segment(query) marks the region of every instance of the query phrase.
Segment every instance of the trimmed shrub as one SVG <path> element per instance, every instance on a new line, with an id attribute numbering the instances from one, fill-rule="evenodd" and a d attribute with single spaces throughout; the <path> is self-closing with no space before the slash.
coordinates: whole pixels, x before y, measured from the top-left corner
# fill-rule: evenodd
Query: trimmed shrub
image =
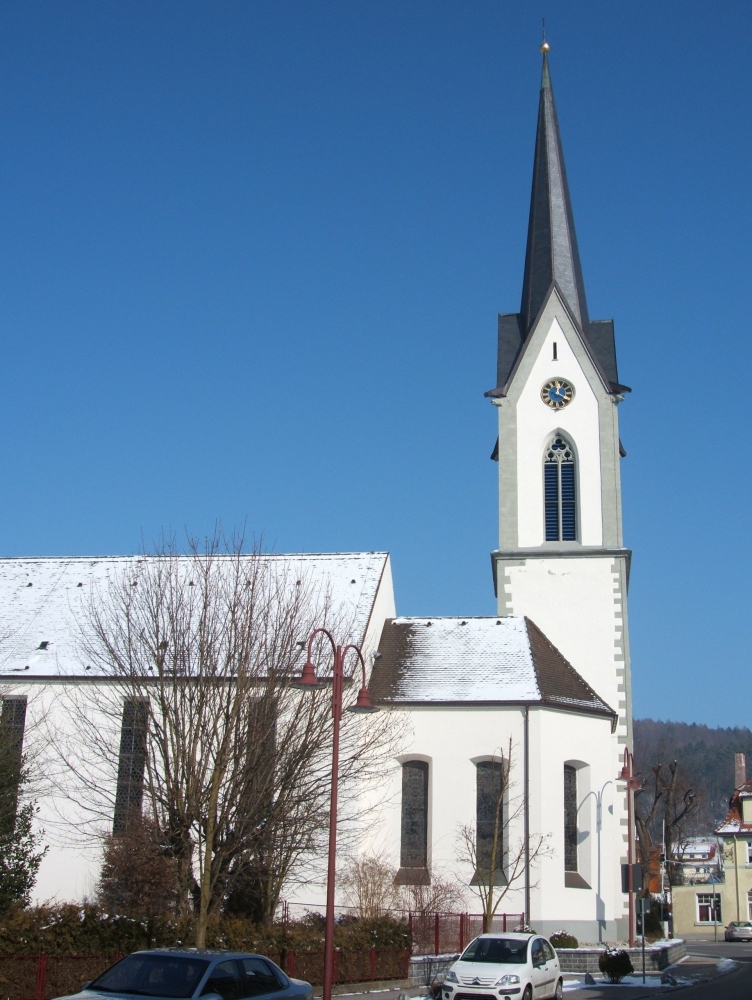
<path id="1" fill-rule="evenodd" d="M 564 948 L 577 948 L 579 944 L 578 939 L 564 930 L 560 930 L 549 937 L 550 942 L 555 949 Z"/>
<path id="2" fill-rule="evenodd" d="M 190 920 L 179 921 L 161 916 L 140 919 L 111 913 L 95 905 L 58 904 L 28 908 L 15 906 L 0 915 L 0 954 L 35 954 L 43 950 L 50 955 L 120 954 L 144 948 L 192 945 L 194 931 Z M 273 957 L 289 951 L 320 951 L 324 941 L 324 920 L 319 914 L 310 913 L 302 919 L 265 927 L 236 916 L 220 915 L 208 928 L 207 947 L 266 952 Z M 410 948 L 408 922 L 385 916 L 374 920 L 342 918 L 335 925 L 335 945 L 343 951 L 365 951 L 373 947 L 384 950 Z"/>
<path id="3" fill-rule="evenodd" d="M 606 949 L 599 957 L 599 969 L 606 975 L 610 982 L 615 984 L 620 982 L 626 976 L 630 975 L 634 970 L 629 954 L 625 950 L 617 949 Z"/>

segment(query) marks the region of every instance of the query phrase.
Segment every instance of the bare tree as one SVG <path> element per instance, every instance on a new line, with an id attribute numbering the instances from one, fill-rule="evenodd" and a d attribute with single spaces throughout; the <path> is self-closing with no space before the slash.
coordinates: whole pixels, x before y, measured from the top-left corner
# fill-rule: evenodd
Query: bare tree
<path id="1" fill-rule="evenodd" d="M 159 827 L 163 852 L 174 861 L 178 887 L 178 915 L 194 914 L 196 946 L 204 947 L 208 922 L 225 904 L 267 923 L 272 920 L 283 886 L 292 879 L 318 881 L 327 820 L 332 736 L 330 688 L 302 693 L 292 686 L 301 668 L 301 646 L 315 624 L 326 624 L 341 633 L 349 628 L 325 591 L 257 549 L 245 554 L 242 541 L 213 539 L 202 550 L 194 543 L 183 557 L 169 544 L 112 578 L 106 593 L 92 593 L 82 631 L 83 653 L 94 671 L 114 682 L 80 689 L 77 703 L 80 720 L 89 720 L 87 760 L 61 739 L 61 757 L 77 777 L 78 798 L 100 821 L 115 809 L 115 833 L 126 831 L 143 808 Z M 366 720 L 345 712 L 341 732 L 340 773 L 343 789 L 340 819 L 343 836 L 361 808 L 354 785 L 378 779 L 399 735 L 387 711 Z M 131 781 L 118 781 L 119 797 L 114 802 L 101 795 L 103 771 L 113 772 L 119 759 L 112 737 L 129 710 Z M 89 766 L 93 751 L 100 763 Z"/>
<path id="2" fill-rule="evenodd" d="M 465 894 L 464 889 L 454 877 L 431 866 L 428 870 L 428 877 L 425 883 L 399 886 L 398 898 L 401 909 L 422 915 L 440 912 L 460 912 L 464 910 Z"/>
<path id="3" fill-rule="evenodd" d="M 470 867 L 474 874 L 472 884 L 480 899 L 487 926 L 491 926 L 491 920 L 505 896 L 527 876 L 535 863 L 550 853 L 550 834 L 534 834 L 529 836 L 527 844 L 524 835 L 515 838 L 512 833 L 521 824 L 525 806 L 524 794 L 514 794 L 515 783 L 512 779 L 514 761 L 513 744 L 511 738 L 505 755 L 501 751 L 492 763 L 495 788 L 486 804 L 488 816 L 484 819 L 488 828 L 481 831 L 476 823 L 459 827 L 457 855 L 459 861 Z"/>
<path id="4" fill-rule="evenodd" d="M 669 765 L 667 774 L 663 764 L 658 763 L 653 766 L 651 779 L 646 779 L 635 792 L 635 820 L 642 862 L 648 872 L 657 852 L 653 842 L 657 827 L 661 840 L 665 835 L 665 853 L 668 861 L 680 860 L 687 837 L 686 828 L 697 809 L 697 801 L 693 788 L 680 777 L 680 765 L 675 759 Z M 680 867 L 668 863 L 669 884 L 675 884 L 678 872 L 673 869 Z M 644 885 L 642 895 L 649 895 L 648 885 Z"/>
<path id="5" fill-rule="evenodd" d="M 425 884 L 405 885 L 396 883 L 397 870 L 383 854 L 367 854 L 349 857 L 339 877 L 339 884 L 347 901 L 355 910 L 358 916 L 366 918 L 375 918 L 391 912 L 410 912 L 424 915 L 439 912 L 460 912 L 464 907 L 464 889 L 454 878 L 433 868 L 429 869 Z"/>
<path id="6" fill-rule="evenodd" d="M 400 906 L 399 890 L 395 883 L 396 870 L 382 854 L 349 856 L 338 878 L 338 882 L 346 901 L 354 910 L 357 916 L 366 919 L 375 919 L 392 912 Z"/>

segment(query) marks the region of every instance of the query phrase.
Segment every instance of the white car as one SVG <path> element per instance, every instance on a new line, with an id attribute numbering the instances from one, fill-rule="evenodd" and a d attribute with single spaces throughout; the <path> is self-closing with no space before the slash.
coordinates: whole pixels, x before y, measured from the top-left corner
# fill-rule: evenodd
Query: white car
<path id="1" fill-rule="evenodd" d="M 520 933 L 488 933 L 475 938 L 447 974 L 442 986 L 442 1000 L 538 1000 L 545 997 L 554 997 L 561 1000 L 563 993 L 563 984 L 559 960 L 554 949 L 548 940 L 540 936 Z"/>

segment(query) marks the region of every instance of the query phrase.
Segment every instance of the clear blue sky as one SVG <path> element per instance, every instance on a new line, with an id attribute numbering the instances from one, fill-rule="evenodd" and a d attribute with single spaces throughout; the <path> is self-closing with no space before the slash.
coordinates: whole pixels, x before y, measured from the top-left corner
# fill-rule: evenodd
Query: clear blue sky
<path id="1" fill-rule="evenodd" d="M 0 549 L 4 555 L 131 553 L 165 528 L 201 534 L 243 523 L 280 551 L 388 549 L 393 557 L 398 608 L 404 614 L 494 613 L 489 553 L 496 544 L 495 410 L 482 393 L 494 385 L 496 313 L 519 308 L 540 70 L 540 13 L 546 13 L 553 74 L 591 315 L 616 320 L 621 379 L 635 389 L 619 411 L 628 458 L 622 463 L 626 542 L 635 550 L 630 601 L 635 713 L 722 725 L 750 723 L 751 476 L 750 391 L 752 7 L 747 3 L 648 3 L 358 2 L 40 2 L 4 3 L 0 7 Z"/>

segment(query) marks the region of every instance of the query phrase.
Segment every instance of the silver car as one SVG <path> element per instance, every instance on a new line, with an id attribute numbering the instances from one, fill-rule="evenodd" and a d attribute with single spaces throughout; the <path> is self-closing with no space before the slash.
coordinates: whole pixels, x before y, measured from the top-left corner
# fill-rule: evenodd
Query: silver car
<path id="1" fill-rule="evenodd" d="M 752 921 L 733 921 L 725 928 L 725 941 L 752 941 Z"/>
<path id="2" fill-rule="evenodd" d="M 309 983 L 288 978 L 273 962 L 262 956 L 245 953 L 189 949 L 159 949 L 133 953 L 111 967 L 73 996 L 78 1000 L 115 1000 L 136 997 L 154 1000 L 190 1000 L 201 997 L 211 1000 L 242 1000 L 269 996 L 277 1000 L 313 1000 L 313 989 Z"/>

